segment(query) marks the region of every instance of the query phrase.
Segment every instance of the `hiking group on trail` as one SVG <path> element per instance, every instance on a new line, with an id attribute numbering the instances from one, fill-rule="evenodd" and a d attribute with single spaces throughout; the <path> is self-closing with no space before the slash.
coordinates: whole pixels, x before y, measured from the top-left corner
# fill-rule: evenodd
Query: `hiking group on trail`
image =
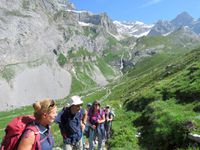
<path id="1" fill-rule="evenodd" d="M 98 150 L 103 149 L 103 143 L 109 139 L 111 135 L 112 121 L 115 114 L 110 110 L 110 106 L 108 104 L 105 108 L 101 108 L 100 102 L 95 100 L 93 103 L 87 103 L 86 109 L 82 109 L 83 102 L 80 96 L 71 96 L 67 105 L 68 106 L 64 106 L 61 111 L 57 115 L 57 107 L 54 100 L 48 99 L 42 100 L 37 102 L 33 104 L 34 111 L 34 115 L 20 116 L 13 119 L 7 126 L 5 130 L 6 133 L 1 144 L 0 150 L 52 150 L 55 144 L 52 132 L 51 131 L 51 124 L 54 122 L 58 124 L 63 140 L 63 150 L 86 150 L 84 149 L 93 150 L 94 148 L 94 144 L 98 144 Z"/>

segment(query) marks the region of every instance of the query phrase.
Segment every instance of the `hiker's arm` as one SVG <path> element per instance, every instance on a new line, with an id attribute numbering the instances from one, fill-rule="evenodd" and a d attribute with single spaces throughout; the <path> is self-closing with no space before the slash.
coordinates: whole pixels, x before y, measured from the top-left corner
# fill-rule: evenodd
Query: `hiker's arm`
<path id="1" fill-rule="evenodd" d="M 94 129 L 96 129 L 96 126 L 91 124 L 90 119 L 89 120 L 90 116 L 87 117 L 87 122 L 90 127 Z"/>
<path id="2" fill-rule="evenodd" d="M 87 121 L 87 112 L 84 113 L 86 114 L 84 114 L 82 119 L 81 122 L 81 128 L 83 132 L 85 130 L 85 126 Z"/>
<path id="3" fill-rule="evenodd" d="M 35 135 L 33 131 L 28 131 L 22 138 L 18 146 L 17 150 L 32 150 L 32 146 L 34 145 L 35 139 Z"/>
<path id="4" fill-rule="evenodd" d="M 88 116 L 87 114 L 87 110 L 84 115 L 82 120 L 83 124 L 86 124 Z"/>
<path id="5" fill-rule="evenodd" d="M 112 121 L 113 120 L 113 116 L 111 115 L 109 119 L 109 121 Z"/>
<path id="6" fill-rule="evenodd" d="M 101 123 L 105 122 L 105 115 L 102 115 L 102 118 L 98 120 L 98 123 Z"/>

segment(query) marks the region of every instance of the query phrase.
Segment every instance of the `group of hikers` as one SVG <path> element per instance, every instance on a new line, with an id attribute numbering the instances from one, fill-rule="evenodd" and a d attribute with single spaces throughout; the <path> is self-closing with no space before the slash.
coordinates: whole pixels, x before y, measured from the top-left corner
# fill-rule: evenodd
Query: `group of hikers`
<path id="1" fill-rule="evenodd" d="M 33 104 L 34 112 L 34 116 L 23 116 L 13 119 L 7 126 L 5 130 L 6 134 L 2 142 L 0 150 L 52 150 L 54 145 L 54 138 L 52 134 L 50 129 L 50 125 L 54 122 L 58 124 L 61 134 L 63 138 L 63 150 L 82 150 L 86 149 L 93 150 L 94 148 L 94 144 L 98 143 L 98 150 L 102 150 L 102 143 L 106 141 L 110 138 L 112 122 L 114 114 L 111 110 L 109 105 L 101 109 L 101 105 L 99 101 L 95 101 L 92 103 L 87 103 L 87 109 L 82 108 L 83 102 L 80 96 L 71 96 L 68 105 L 65 107 L 57 114 L 57 107 L 54 100 L 48 99 L 42 100 L 37 102 Z"/>

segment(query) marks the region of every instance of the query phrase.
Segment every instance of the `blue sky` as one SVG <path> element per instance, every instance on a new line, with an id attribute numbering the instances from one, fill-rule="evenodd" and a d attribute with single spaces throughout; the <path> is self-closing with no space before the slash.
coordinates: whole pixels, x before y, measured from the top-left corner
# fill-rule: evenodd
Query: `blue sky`
<path id="1" fill-rule="evenodd" d="M 145 23 L 154 23 L 160 19 L 165 20 L 170 20 L 174 19 L 177 15 L 184 11 L 188 12 L 191 16 L 196 19 L 200 18 L 200 0 L 68 0 L 71 2 L 75 5 L 78 10 L 86 10 L 91 12 L 95 14 L 106 12 L 108 15 L 112 20 L 127 21 L 141 21 Z"/>

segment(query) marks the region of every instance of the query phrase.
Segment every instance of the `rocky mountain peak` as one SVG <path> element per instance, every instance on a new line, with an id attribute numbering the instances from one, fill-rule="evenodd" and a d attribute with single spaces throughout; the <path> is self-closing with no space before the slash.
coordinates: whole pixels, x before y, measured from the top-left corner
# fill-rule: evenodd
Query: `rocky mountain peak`
<path id="1" fill-rule="evenodd" d="M 198 34 L 200 33 L 200 28 L 199 30 L 200 25 L 199 20 L 195 21 L 193 17 L 191 16 L 186 12 L 182 12 L 181 14 L 177 15 L 178 16 L 171 21 L 165 21 L 159 20 L 152 29 L 149 33 L 148 35 L 152 36 L 159 35 L 168 35 L 168 34 L 180 29 L 181 27 L 185 27 L 187 26 L 191 30 Z"/>
<path id="2" fill-rule="evenodd" d="M 65 9 L 74 10 L 76 9 L 74 4 L 70 2 L 67 0 L 57 0 L 60 6 Z"/>
<path id="3" fill-rule="evenodd" d="M 191 16 L 186 12 L 182 12 L 181 14 L 177 15 L 177 17 L 171 21 L 172 24 L 176 26 L 180 26 L 178 27 L 183 26 L 189 26 L 193 23 L 194 19 L 192 16 Z"/>
<path id="4" fill-rule="evenodd" d="M 158 35 L 162 35 L 168 33 L 173 30 L 174 30 L 174 28 L 170 22 L 169 21 L 159 20 L 151 30 L 148 35 L 153 36 L 151 35 L 155 36 Z"/>

